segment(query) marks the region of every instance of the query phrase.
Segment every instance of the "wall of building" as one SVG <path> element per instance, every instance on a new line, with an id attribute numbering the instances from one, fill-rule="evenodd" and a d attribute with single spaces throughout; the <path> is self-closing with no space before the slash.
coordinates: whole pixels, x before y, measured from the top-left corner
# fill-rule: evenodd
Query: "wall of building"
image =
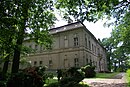
<path id="1" fill-rule="evenodd" d="M 79 67 L 83 66 L 87 64 L 92 63 L 92 65 L 96 66 L 96 71 L 105 71 L 107 70 L 107 66 L 105 50 L 104 49 L 90 32 L 83 26 L 79 25 L 81 27 L 76 28 L 76 27 L 79 24 L 74 25 L 69 27 L 67 26 L 60 28 L 61 29 L 59 30 L 63 32 L 57 32 L 55 34 L 53 29 L 52 31 L 53 39 L 52 50 L 41 50 L 43 46 L 40 46 L 36 44 L 35 43 L 30 41 L 27 41 L 23 44 L 26 46 L 34 48 L 32 49 L 37 49 L 37 53 L 35 54 L 31 54 L 27 57 L 28 61 L 31 61 L 31 65 L 34 66 L 39 66 L 41 65 L 46 66 L 50 69 L 60 69 L 74 67 L 74 66 Z M 62 29 L 67 29 L 64 31 L 62 31 Z M 74 29 L 72 28 L 75 27 Z M 70 30 L 67 30 L 68 29 Z"/>

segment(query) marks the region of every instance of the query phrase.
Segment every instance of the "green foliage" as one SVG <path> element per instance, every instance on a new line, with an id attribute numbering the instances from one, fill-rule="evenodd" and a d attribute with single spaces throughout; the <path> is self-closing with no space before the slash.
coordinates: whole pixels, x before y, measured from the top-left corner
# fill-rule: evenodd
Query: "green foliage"
<path id="1" fill-rule="evenodd" d="M 6 87 L 6 85 L 10 75 L 9 73 L 4 74 L 4 78 L 3 75 L 3 74 L 4 73 L 0 72 L 0 87 Z"/>
<path id="2" fill-rule="evenodd" d="M 84 74 L 81 70 L 81 69 L 73 67 L 69 68 L 71 69 L 65 70 L 58 70 L 58 73 L 60 73 L 60 77 L 62 77 L 62 78 L 57 80 L 59 80 L 59 85 L 62 87 L 71 87 L 69 86 L 75 87 L 73 86 L 77 87 L 75 86 L 78 85 L 80 81 L 82 81 L 84 78 Z"/>
<path id="3" fill-rule="evenodd" d="M 122 18 L 120 22 L 120 24 L 119 24 L 112 30 L 111 37 L 107 38 L 104 38 L 102 41 L 102 42 L 104 46 L 107 50 L 108 54 L 107 52 L 107 57 L 109 64 L 108 62 L 109 66 L 108 64 L 109 68 L 109 70 L 113 68 L 111 67 L 113 63 L 114 65 L 114 69 L 115 71 L 117 67 L 118 68 L 122 70 L 120 71 L 125 71 L 126 69 L 127 68 L 128 68 L 130 64 L 129 63 L 130 55 L 129 57 L 130 51 L 130 12 L 126 12 Z M 115 65 L 118 63 L 118 66 Z"/>
<path id="4" fill-rule="evenodd" d="M 46 77 L 44 76 L 46 76 L 44 72 L 45 72 L 45 67 L 30 67 L 28 68 L 27 68 L 18 72 L 18 73 L 11 75 L 7 83 L 7 87 L 42 87 L 45 83 Z"/>
<path id="5" fill-rule="evenodd" d="M 94 66 L 87 65 L 81 68 L 84 73 L 85 71 L 85 77 L 87 78 L 91 78 L 96 76 L 96 72 L 95 71 L 94 72 L 95 68 Z"/>
<path id="6" fill-rule="evenodd" d="M 129 68 L 126 72 L 129 77 L 130 77 L 130 70 Z"/>
<path id="7" fill-rule="evenodd" d="M 47 86 L 44 87 L 59 87 L 59 83 L 57 82 L 53 83 L 52 83 Z"/>
<path id="8" fill-rule="evenodd" d="M 95 22 L 100 18 L 102 18 L 107 15 L 108 20 L 111 16 L 112 16 L 118 20 L 118 21 L 122 18 L 123 14 L 125 14 L 128 10 L 130 5 L 129 4 L 130 2 L 127 0 L 120 1 L 118 0 L 57 0 L 56 4 L 56 8 L 61 10 L 62 13 L 64 18 L 68 21 L 71 19 L 73 19 L 77 21 L 78 19 L 78 21 L 82 21 L 83 22 L 85 20 Z"/>
<path id="9" fill-rule="evenodd" d="M 53 12 L 53 1 L 51 0 L 23 0 L 16 2 L 18 1 L 12 0 L 10 1 L 6 0 L 2 0 L 0 3 L 0 34 L 1 32 L 0 39 L 0 49 L 4 49 L 0 52 L 8 51 L 5 49 L 10 49 L 10 51 L 6 53 L 8 53 L 8 55 L 11 51 L 13 55 L 14 53 L 13 58 L 12 73 L 17 73 L 19 68 L 20 52 L 21 54 L 22 44 L 24 39 L 29 37 L 33 40 L 38 43 L 43 44 L 46 46 L 47 46 L 52 43 L 48 30 L 51 26 L 52 25 L 54 24 L 54 20 L 56 20 L 55 16 Z M 30 30 L 29 34 L 28 31 L 28 30 Z"/>
<path id="10" fill-rule="evenodd" d="M 130 86 L 130 69 L 129 69 L 126 71 L 127 75 L 128 86 Z"/>

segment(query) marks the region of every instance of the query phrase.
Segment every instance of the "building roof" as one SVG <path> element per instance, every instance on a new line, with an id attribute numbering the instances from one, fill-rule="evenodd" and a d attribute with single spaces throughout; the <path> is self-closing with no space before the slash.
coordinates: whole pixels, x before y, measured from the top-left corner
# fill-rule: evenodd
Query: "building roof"
<path id="1" fill-rule="evenodd" d="M 69 24 L 58 27 L 49 29 L 50 34 L 53 34 L 66 31 L 75 29 L 79 28 L 84 27 L 80 22 L 76 22 L 72 23 L 69 23 Z"/>
<path id="2" fill-rule="evenodd" d="M 58 27 L 49 29 L 50 34 L 54 34 L 66 31 L 75 29 L 79 28 L 83 28 L 86 32 L 90 34 L 93 39 L 98 43 L 99 43 L 100 46 L 104 48 L 100 43 L 95 37 L 86 27 L 82 22 L 76 22 L 72 23 L 69 23 L 69 24 Z"/>

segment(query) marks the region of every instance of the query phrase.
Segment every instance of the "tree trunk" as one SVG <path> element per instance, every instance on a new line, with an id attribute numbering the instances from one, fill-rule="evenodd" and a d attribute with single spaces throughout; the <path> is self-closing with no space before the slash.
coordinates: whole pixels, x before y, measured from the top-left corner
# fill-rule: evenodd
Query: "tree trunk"
<path id="1" fill-rule="evenodd" d="M 22 9 L 24 10 L 22 10 L 24 14 L 23 15 L 24 19 L 23 17 L 23 20 L 21 20 L 21 26 L 19 27 L 20 29 L 19 30 L 18 37 L 14 51 L 14 55 L 12 69 L 12 73 L 17 73 L 19 69 L 20 55 L 22 45 L 24 38 L 25 31 L 26 27 L 26 22 L 28 15 L 27 16 L 28 12 L 28 8 L 26 7 L 28 7 L 27 2 L 25 5 L 24 3 Z"/>
<path id="2" fill-rule="evenodd" d="M 19 46 L 21 45 L 16 45 L 14 52 L 14 55 L 12 67 L 12 73 L 17 73 L 19 69 L 19 65 L 20 57 L 20 50 L 18 46 Z"/>
<path id="3" fill-rule="evenodd" d="M 26 22 L 28 18 L 28 12 L 29 4 L 31 4 L 27 1 L 24 3 L 23 4 L 21 8 L 23 9 L 21 11 L 23 12 L 22 16 L 24 17 L 22 18 L 21 19 L 21 23 L 19 27 L 19 30 L 18 37 L 14 51 L 14 55 L 12 67 L 12 73 L 17 73 L 19 69 L 19 68 L 20 54 L 23 41 L 26 27 Z M 18 2 L 15 3 L 18 4 Z"/>
<path id="4" fill-rule="evenodd" d="M 3 80 L 7 72 L 8 68 L 9 61 L 10 55 L 8 55 L 5 59 L 5 60 L 2 72 L 2 78 Z"/>

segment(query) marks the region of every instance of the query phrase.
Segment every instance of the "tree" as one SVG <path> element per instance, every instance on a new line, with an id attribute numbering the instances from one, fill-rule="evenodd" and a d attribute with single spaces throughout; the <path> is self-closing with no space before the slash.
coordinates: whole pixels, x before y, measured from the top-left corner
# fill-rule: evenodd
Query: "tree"
<path id="1" fill-rule="evenodd" d="M 125 13 L 129 11 L 128 10 L 130 7 L 130 1 L 128 0 L 120 0 L 122 1 L 118 0 L 57 0 L 56 7 L 56 8 L 61 10 L 62 13 L 63 11 L 63 16 L 68 22 L 71 19 L 73 19 L 77 21 L 77 20 L 83 22 L 85 20 L 93 22 L 95 22 L 100 18 L 102 18 L 107 15 L 107 18 L 110 19 L 111 17 L 111 16 L 117 19 L 116 22 L 116 23 L 120 22 L 120 21 Z"/>
<path id="2" fill-rule="evenodd" d="M 20 1 L 14 0 L 1 0 L 0 5 L 1 8 L 0 9 L 1 10 L 0 17 L 0 22 L 2 25 L 0 25 L 5 32 L 3 33 L 6 33 L 6 31 L 12 31 L 14 32 L 10 34 L 12 35 L 11 40 L 12 43 L 11 48 L 13 48 L 13 58 L 12 73 L 17 73 L 19 68 L 20 53 L 21 51 L 23 40 L 27 37 L 29 37 L 34 40 L 38 43 L 46 45 L 48 45 L 48 43 L 52 43 L 49 37 L 48 28 L 52 25 L 53 25 L 55 19 L 56 19 L 54 15 L 54 3 L 55 3 L 56 8 L 61 11 L 62 11 L 63 15 L 64 18 L 69 21 L 71 18 L 75 18 L 75 20 L 83 22 L 84 20 L 96 22 L 99 18 L 103 18 L 104 15 L 108 15 L 109 18 L 111 14 L 112 15 L 118 19 L 119 21 L 120 15 L 124 14 L 128 11 L 130 2 L 127 0 L 120 1 L 118 0 L 73 0 L 58 0 L 54 2 L 53 3 L 53 0 L 18 0 Z M 4 25 L 5 23 L 10 25 L 13 28 L 9 28 L 9 26 L 6 30 Z M 30 33 L 27 33 L 27 30 L 30 30 Z M 0 32 L 1 34 L 1 30 Z"/>
<path id="3" fill-rule="evenodd" d="M 3 29 L 4 30 L 6 31 L 1 33 L 5 34 L 5 33 L 10 30 L 14 30 L 13 31 L 12 33 L 14 34 L 12 39 L 14 44 L 13 53 L 14 51 L 12 69 L 12 73 L 17 73 L 19 68 L 19 64 L 20 56 L 21 49 L 24 38 L 29 37 L 34 39 L 37 43 L 41 43 L 46 45 L 47 43 L 51 43 L 51 41 L 49 37 L 49 34 L 47 29 L 54 23 L 55 17 L 52 11 L 53 11 L 52 7 L 53 5 L 53 1 L 49 0 L 27 0 L 19 0 L 21 1 L 13 0 L 10 1 L 6 0 L 2 0 L 0 3 L 2 13 L 6 15 L 7 16 L 2 15 L 0 16 L 1 18 L 0 23 L 2 23 L 3 19 L 6 22 L 11 20 L 14 24 L 8 23 L 14 28 L 7 28 L 7 30 L 6 30 L 4 26 Z M 29 33 L 25 32 L 30 29 L 32 31 Z M 4 22 L 3 24 L 5 24 Z M 8 32 L 7 34 L 9 34 Z"/>
<path id="4" fill-rule="evenodd" d="M 8 65 L 10 57 L 11 56 L 12 56 L 13 45 L 14 47 L 13 43 L 13 39 L 15 34 L 13 33 L 15 33 L 14 30 L 15 32 L 13 25 L 15 24 L 15 20 L 9 16 L 11 15 L 9 14 L 7 14 L 6 9 L 9 7 L 3 7 L 6 5 L 3 0 L 2 2 L 1 0 L 0 5 L 0 51 L 1 55 L 0 56 L 2 59 L 3 62 L 4 60 L 4 63 L 2 74 L 3 78 L 6 73 L 8 69 Z"/>
<path id="5" fill-rule="evenodd" d="M 115 40 L 111 37 L 109 38 L 103 38 L 101 42 L 102 46 L 103 45 L 107 52 L 107 56 L 108 66 L 108 70 L 111 71 L 112 67 L 112 59 L 111 61 L 112 53 L 112 49 L 114 49 L 114 41 L 112 40 Z"/>
<path id="6" fill-rule="evenodd" d="M 108 57 L 110 61 L 108 61 L 114 63 L 115 66 L 118 62 L 118 68 L 121 68 L 122 70 L 125 69 L 124 66 L 130 66 L 126 64 L 129 64 L 127 63 L 129 59 L 130 49 L 130 28 L 129 30 L 130 26 L 130 18 L 129 20 L 130 16 L 130 13 L 128 12 L 127 12 L 122 19 L 119 25 L 118 25 L 112 30 L 111 37 L 106 39 L 105 37 L 102 41 L 102 42 L 104 46 L 107 50 L 108 52 L 108 56 L 110 57 Z M 116 71 L 116 68 L 115 69 Z"/>

